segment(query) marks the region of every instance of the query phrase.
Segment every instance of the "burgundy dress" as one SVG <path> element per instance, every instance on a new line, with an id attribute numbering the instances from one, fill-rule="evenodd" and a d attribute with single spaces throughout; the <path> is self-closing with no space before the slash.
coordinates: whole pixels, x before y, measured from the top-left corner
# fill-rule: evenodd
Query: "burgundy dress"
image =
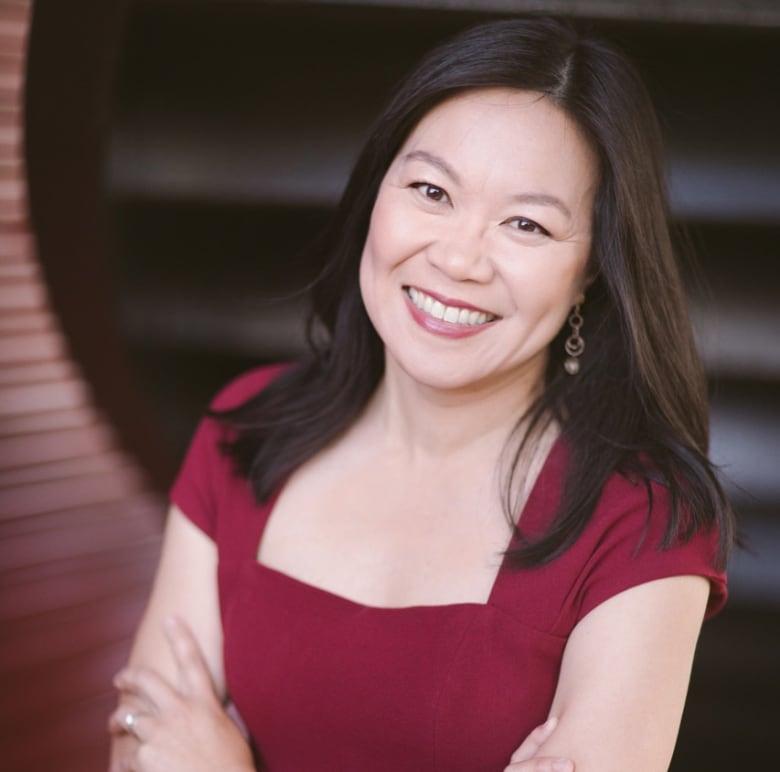
<path id="1" fill-rule="evenodd" d="M 178 507 L 217 544 L 219 556 L 218 580 L 224 638 L 224 659 L 228 690 L 250 733 L 259 758 L 270 772 L 421 770 L 456 772 L 500 771 L 529 731 L 545 720 L 552 701 L 566 640 L 577 622 L 601 602 L 629 587 L 667 576 L 691 574 L 706 576 L 712 584 L 707 614 L 712 615 L 726 602 L 725 576 L 713 569 L 714 535 L 699 535 L 689 543 L 662 552 L 655 549 L 667 519 L 665 489 L 655 486 L 649 527 L 647 488 L 616 474 L 609 480 L 590 523 L 572 548 L 544 567 L 520 571 L 500 570 L 487 602 L 393 608 L 369 607 L 304 583 L 256 562 L 259 543 L 274 502 L 258 507 L 244 479 L 237 476 L 216 447 L 223 431 L 215 421 L 206 418 L 198 429 L 171 495 Z M 531 534 L 543 530 L 555 508 L 566 460 L 565 442 L 558 440 L 549 454 L 521 516 L 524 529 Z M 279 369 L 267 368 L 251 372 L 229 385 L 213 404 L 219 408 L 236 405 L 265 386 Z"/>

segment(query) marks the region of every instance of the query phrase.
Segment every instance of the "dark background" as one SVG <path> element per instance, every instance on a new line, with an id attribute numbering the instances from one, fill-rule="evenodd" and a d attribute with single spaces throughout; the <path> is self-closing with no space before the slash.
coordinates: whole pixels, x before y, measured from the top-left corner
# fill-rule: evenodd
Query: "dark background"
<path id="1" fill-rule="evenodd" d="M 687 270 L 695 324 L 710 378 L 713 401 L 713 455 L 735 500 L 750 550 L 738 553 L 731 565 L 732 602 L 724 613 L 705 626 L 673 770 L 735 770 L 774 762 L 777 756 L 780 624 L 780 389 L 780 4 L 770 2 L 586 2 L 433 2 L 271 3 L 230 0 L 134 0 L 91 14 L 98 4 L 77 0 L 84 12 L 69 23 L 71 48 L 64 46 L 53 3 L 39 3 L 37 40 L 50 42 L 49 56 L 30 59 L 28 158 L 33 212 L 40 231 L 41 255 L 66 332 L 105 409 L 163 490 L 201 412 L 213 392 L 235 373 L 262 362 L 293 357 L 301 346 L 302 301 L 297 292 L 315 272 L 304 249 L 328 219 L 368 124 L 394 83 L 428 47 L 473 22 L 541 7 L 568 12 L 581 27 L 616 42 L 635 59 L 655 98 L 668 136 L 670 191 L 680 246 L 694 246 L 698 262 Z M 78 197 L 62 195 L 66 180 L 80 172 L 84 186 Z M 52 49 L 72 59 L 68 69 L 58 65 Z M 57 141 L 53 128 L 70 120 Z"/>

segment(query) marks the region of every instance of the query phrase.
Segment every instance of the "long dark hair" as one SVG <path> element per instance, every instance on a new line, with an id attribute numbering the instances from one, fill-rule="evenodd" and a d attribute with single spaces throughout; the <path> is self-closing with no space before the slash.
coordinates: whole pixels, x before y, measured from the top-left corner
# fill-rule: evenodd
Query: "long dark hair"
<path id="1" fill-rule="evenodd" d="M 341 434 L 360 414 L 384 374 L 383 346 L 367 316 L 359 293 L 358 268 L 378 187 L 395 155 L 420 119 L 440 102 L 468 90 L 501 87 L 543 93 L 577 122 L 599 156 L 600 186 L 595 201 L 590 269 L 594 279 L 586 294 L 587 348 L 577 377 L 563 373 L 564 329 L 551 344 L 544 391 L 522 424 L 536 428 L 551 417 L 560 423 L 571 451 L 559 510 L 543 538 L 523 544 L 509 555 L 514 565 L 538 565 L 558 555 L 575 541 L 592 513 L 606 480 L 616 470 L 661 482 L 670 489 L 671 513 L 662 548 L 691 537 L 698 529 L 719 527 L 721 562 L 725 560 L 734 535 L 730 509 L 708 458 L 708 409 L 705 377 L 695 347 L 669 231 L 661 134 L 651 101 L 633 66 L 618 52 L 601 42 L 580 37 L 572 27 L 556 20 L 535 18 L 491 22 L 474 27 L 431 51 L 405 80 L 375 122 L 351 176 L 331 226 L 318 245 L 325 266 L 313 287 L 308 356 L 239 408 L 216 414 L 234 433 L 225 448 L 262 502 L 289 473 Z M 505 485 L 507 514 L 512 518 L 513 471 Z M 530 431 L 516 444 L 511 469 L 516 470 Z"/>

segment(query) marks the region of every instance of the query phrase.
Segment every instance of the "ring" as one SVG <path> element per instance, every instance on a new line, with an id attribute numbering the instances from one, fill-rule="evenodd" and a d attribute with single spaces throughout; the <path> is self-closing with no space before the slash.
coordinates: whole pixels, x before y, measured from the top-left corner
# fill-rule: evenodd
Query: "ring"
<path id="1" fill-rule="evenodd" d="M 122 720 L 122 725 L 125 731 L 137 737 L 138 737 L 137 730 L 138 720 L 138 716 L 131 712 L 127 712 Z"/>

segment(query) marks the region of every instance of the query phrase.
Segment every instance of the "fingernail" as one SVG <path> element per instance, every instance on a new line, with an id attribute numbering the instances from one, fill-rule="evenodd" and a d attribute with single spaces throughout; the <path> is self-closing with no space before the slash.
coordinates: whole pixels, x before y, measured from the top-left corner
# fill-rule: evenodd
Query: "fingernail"
<path id="1" fill-rule="evenodd" d="M 572 764 L 570 760 L 566 759 L 558 759 L 553 762 L 553 772 L 572 772 Z"/>

